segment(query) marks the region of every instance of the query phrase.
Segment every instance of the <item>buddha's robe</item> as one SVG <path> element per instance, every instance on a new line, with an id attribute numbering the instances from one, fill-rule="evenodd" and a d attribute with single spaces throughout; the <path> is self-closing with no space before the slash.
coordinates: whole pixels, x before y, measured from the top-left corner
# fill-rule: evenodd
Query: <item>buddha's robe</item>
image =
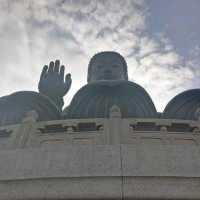
<path id="1" fill-rule="evenodd" d="M 110 109 L 114 105 L 120 108 L 122 118 L 138 117 L 136 118 L 156 118 L 158 115 L 155 107 L 150 97 L 144 88 L 135 83 L 128 81 L 98 81 L 93 83 L 88 84 L 81 88 L 75 95 L 72 100 L 70 104 L 63 112 L 64 118 L 108 118 Z"/>

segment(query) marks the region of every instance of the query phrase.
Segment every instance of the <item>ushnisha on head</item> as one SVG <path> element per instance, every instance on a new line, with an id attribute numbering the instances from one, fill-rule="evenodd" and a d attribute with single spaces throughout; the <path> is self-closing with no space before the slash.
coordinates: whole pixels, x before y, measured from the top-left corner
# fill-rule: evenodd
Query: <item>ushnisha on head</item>
<path id="1" fill-rule="evenodd" d="M 87 79 L 88 83 L 93 82 L 105 80 L 128 80 L 127 65 L 127 64 L 124 58 L 119 53 L 112 51 L 104 51 L 106 52 L 101 52 L 94 55 L 91 59 L 88 66 L 88 74 Z"/>

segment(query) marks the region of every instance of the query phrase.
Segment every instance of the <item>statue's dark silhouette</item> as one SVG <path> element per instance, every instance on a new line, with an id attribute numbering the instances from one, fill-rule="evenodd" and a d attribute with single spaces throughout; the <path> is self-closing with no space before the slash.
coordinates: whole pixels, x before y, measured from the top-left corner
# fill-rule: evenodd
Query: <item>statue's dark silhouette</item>
<path id="1" fill-rule="evenodd" d="M 45 65 L 42 71 L 38 85 L 39 93 L 36 92 L 26 91 L 17 92 L 1 98 L 0 101 L 0 125 L 20 123 L 26 114 L 28 112 L 33 110 L 37 112 L 39 121 L 43 121 L 67 118 L 108 118 L 110 110 L 113 106 L 120 110 L 121 114 L 121 117 L 126 118 L 132 117 L 141 118 L 156 118 L 159 116 L 153 103 L 150 97 L 144 88 L 133 82 L 128 81 L 127 64 L 124 58 L 117 52 L 108 51 L 98 53 L 92 57 L 89 63 L 88 68 L 87 84 L 80 89 L 74 96 L 69 106 L 62 111 L 63 104 L 64 106 L 63 98 L 69 90 L 72 82 L 70 74 L 64 75 L 65 65 L 60 65 L 60 61 L 56 60 L 55 62 L 51 61 L 49 65 Z M 174 113 L 175 107 L 179 106 L 180 98 L 175 98 L 167 107 L 164 112 L 164 118 L 184 118 L 183 110 L 179 109 Z M 196 98 L 199 103 L 199 90 L 194 90 L 195 94 L 190 99 L 190 91 L 187 92 L 187 97 L 184 101 L 184 106 L 192 98 Z M 194 113 L 190 113 L 189 118 L 193 120 Z"/>

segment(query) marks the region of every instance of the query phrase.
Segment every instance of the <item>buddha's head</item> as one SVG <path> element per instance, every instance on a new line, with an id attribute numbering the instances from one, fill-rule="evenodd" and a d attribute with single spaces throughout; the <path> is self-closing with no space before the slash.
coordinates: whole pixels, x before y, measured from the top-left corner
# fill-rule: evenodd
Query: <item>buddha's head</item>
<path id="1" fill-rule="evenodd" d="M 111 51 L 104 51 L 106 52 L 101 52 L 94 55 L 91 59 L 88 66 L 88 75 L 87 79 L 88 83 L 103 80 L 128 80 L 127 67 L 126 61 L 125 60 L 119 53 Z"/>

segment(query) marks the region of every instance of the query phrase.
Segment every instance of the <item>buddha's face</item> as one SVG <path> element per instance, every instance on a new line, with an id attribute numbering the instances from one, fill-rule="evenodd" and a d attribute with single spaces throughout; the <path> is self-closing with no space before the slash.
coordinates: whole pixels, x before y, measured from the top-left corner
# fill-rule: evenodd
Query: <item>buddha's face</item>
<path id="1" fill-rule="evenodd" d="M 106 54 L 102 55 L 99 55 L 95 57 L 91 64 L 91 77 L 90 82 L 98 81 L 101 80 L 125 80 L 125 70 L 123 64 L 123 63 L 120 57 L 116 55 Z"/>

